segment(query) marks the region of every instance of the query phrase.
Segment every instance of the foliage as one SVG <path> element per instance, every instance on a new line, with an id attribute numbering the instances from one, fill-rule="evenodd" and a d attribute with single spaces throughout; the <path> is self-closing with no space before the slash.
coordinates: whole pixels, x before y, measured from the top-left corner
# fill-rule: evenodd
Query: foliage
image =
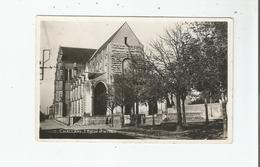
<path id="1" fill-rule="evenodd" d="M 196 72 L 196 79 L 194 82 L 195 87 L 200 91 L 208 91 L 212 94 L 216 95 L 219 99 L 221 92 L 227 93 L 227 22 L 196 22 L 191 25 L 191 28 L 196 35 L 200 43 L 200 48 L 199 61 L 195 61 L 196 66 L 197 68 L 193 70 Z"/>

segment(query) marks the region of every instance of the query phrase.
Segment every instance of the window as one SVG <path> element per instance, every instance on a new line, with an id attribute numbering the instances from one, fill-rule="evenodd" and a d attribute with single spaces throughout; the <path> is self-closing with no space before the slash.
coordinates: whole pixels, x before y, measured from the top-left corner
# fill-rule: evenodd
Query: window
<path id="1" fill-rule="evenodd" d="M 68 81 L 68 69 L 65 69 L 64 73 L 64 77 L 65 81 Z"/>
<path id="2" fill-rule="evenodd" d="M 125 74 L 130 71 L 131 60 L 129 59 L 124 59 L 122 63 L 122 70 L 123 74 Z"/>
<path id="3" fill-rule="evenodd" d="M 124 37 L 124 41 L 125 45 L 127 45 L 128 47 L 127 38 L 128 37 Z"/>

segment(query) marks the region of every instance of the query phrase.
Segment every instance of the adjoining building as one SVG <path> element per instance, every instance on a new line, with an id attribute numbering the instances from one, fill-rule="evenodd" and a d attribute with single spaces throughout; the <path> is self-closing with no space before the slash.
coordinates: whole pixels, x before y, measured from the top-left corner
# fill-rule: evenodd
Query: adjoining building
<path id="1" fill-rule="evenodd" d="M 54 102 L 55 118 L 61 121 L 62 122 L 67 122 L 67 118 L 69 117 L 70 113 L 70 101 L 71 85 L 77 77 L 83 74 L 85 69 L 85 65 L 86 63 L 90 58 L 96 50 L 94 49 L 75 48 L 67 47 L 60 47 L 59 50 L 57 60 L 56 71 L 55 75 L 54 98 Z"/>

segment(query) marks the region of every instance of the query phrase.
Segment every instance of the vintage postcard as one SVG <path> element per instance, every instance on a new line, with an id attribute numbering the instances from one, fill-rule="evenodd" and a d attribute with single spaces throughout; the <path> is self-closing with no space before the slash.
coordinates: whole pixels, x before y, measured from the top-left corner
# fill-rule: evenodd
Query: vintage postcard
<path id="1" fill-rule="evenodd" d="M 64 141 L 109 142 L 198 143 L 232 143 L 233 57 L 233 20 L 229 18 L 185 18 L 163 17 L 87 17 L 37 16 L 36 36 L 36 102 L 36 138 L 40 141 Z"/>

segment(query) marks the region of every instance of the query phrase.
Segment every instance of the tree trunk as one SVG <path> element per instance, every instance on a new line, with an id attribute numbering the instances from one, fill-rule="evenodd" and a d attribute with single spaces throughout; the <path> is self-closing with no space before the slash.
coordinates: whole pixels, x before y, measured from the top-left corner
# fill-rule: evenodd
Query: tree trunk
<path id="1" fill-rule="evenodd" d="M 226 103 L 227 103 L 225 99 L 223 97 L 222 99 L 222 104 L 221 108 L 222 106 L 223 116 L 223 137 L 226 138 L 228 137 L 228 133 L 227 135 L 228 131 L 228 127 L 227 123 L 228 125 L 228 120 L 226 108 Z"/>
<path id="2" fill-rule="evenodd" d="M 152 115 L 152 124 L 154 127 L 155 123 L 154 112 Z"/>
<path id="3" fill-rule="evenodd" d="M 178 95 L 176 95 L 176 101 L 177 105 L 176 103 L 177 107 L 177 124 L 176 129 L 177 131 L 181 131 L 182 129 L 182 118 L 181 111 L 180 96 Z"/>
<path id="4" fill-rule="evenodd" d="M 155 98 L 150 99 L 148 100 L 148 104 L 149 110 L 148 109 L 149 115 L 152 115 L 152 124 L 154 127 L 155 123 L 155 119 L 154 115 L 159 112 L 158 111 L 157 100 Z"/>
<path id="5" fill-rule="evenodd" d="M 173 108 L 175 105 L 173 98 L 173 94 L 171 94 L 171 101 L 172 103 L 171 104 Z"/>
<path id="6" fill-rule="evenodd" d="M 132 107 L 131 108 L 131 125 L 132 123 L 135 127 L 136 123 L 136 119 L 135 121 L 136 117 L 135 107 L 135 103 L 131 104 Z"/>
<path id="7" fill-rule="evenodd" d="M 166 99 L 165 108 L 165 112 L 167 115 L 168 111 L 167 101 Z"/>
<path id="8" fill-rule="evenodd" d="M 166 101 L 165 108 L 165 112 L 168 113 L 169 101 L 168 96 L 165 97 Z"/>
<path id="9" fill-rule="evenodd" d="M 213 117 L 213 113 L 212 102 L 212 97 L 210 93 L 210 106 L 211 112 L 210 110 L 211 117 Z"/>
<path id="10" fill-rule="evenodd" d="M 136 124 L 138 128 L 139 124 L 139 118 L 138 120 L 139 116 L 139 103 L 140 102 L 136 101 Z"/>
<path id="11" fill-rule="evenodd" d="M 182 114 L 183 118 L 183 124 L 186 125 L 186 119 L 185 106 L 185 98 L 182 98 L 182 112 L 183 116 Z"/>
<path id="12" fill-rule="evenodd" d="M 204 99 L 205 111 L 206 121 L 205 122 L 207 126 L 209 123 L 208 113 L 208 109 L 207 98 Z"/>
<path id="13" fill-rule="evenodd" d="M 125 106 L 121 105 L 121 113 L 122 115 L 121 126 L 125 125 L 124 124 L 124 110 L 123 112 L 124 107 Z"/>
<path id="14" fill-rule="evenodd" d="M 112 128 L 114 125 L 114 120 L 113 113 L 114 107 L 112 107 L 111 112 L 111 122 Z"/>

